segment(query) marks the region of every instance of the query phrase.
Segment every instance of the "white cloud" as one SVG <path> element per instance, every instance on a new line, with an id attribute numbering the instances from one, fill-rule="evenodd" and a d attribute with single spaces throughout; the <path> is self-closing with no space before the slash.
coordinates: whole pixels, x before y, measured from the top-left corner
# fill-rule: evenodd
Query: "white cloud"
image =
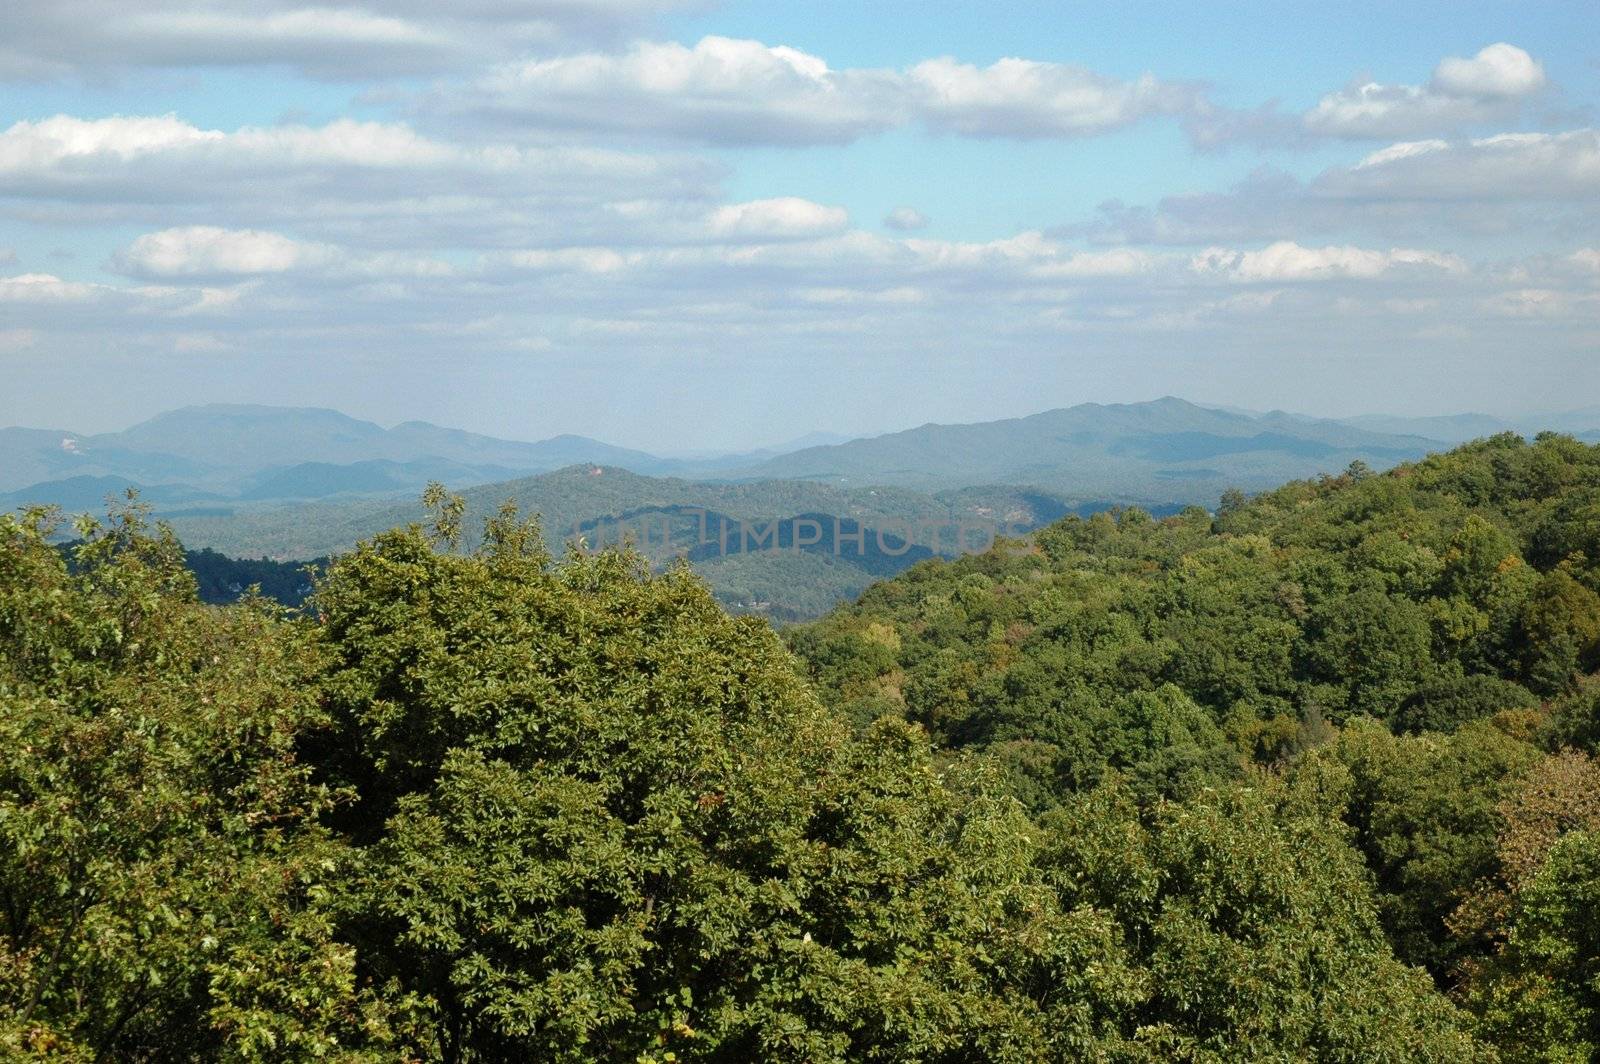
<path id="1" fill-rule="evenodd" d="M 1111 78 L 1080 67 L 1005 57 L 984 69 L 945 57 L 922 62 L 911 68 L 908 78 L 917 113 L 936 129 L 946 129 L 969 136 L 1034 138 L 1086 136 L 1126 126 L 1146 116 L 1185 113 L 1196 96 L 1191 88 L 1161 82 L 1148 74 L 1132 82 Z"/>
<path id="2" fill-rule="evenodd" d="M 727 205 L 714 209 L 709 218 L 709 230 L 714 237 L 729 239 L 761 239 L 809 237 L 842 231 L 848 223 L 848 214 L 843 208 L 825 206 L 797 197 L 783 197 Z"/>
<path id="3" fill-rule="evenodd" d="M 1316 135 L 1359 139 L 1404 136 L 1445 127 L 1452 127 L 1481 117 L 1479 104 L 1473 100 L 1462 100 L 1433 93 L 1424 87 L 1367 82 L 1354 84 L 1322 98 L 1303 118 L 1306 129 Z"/>
<path id="4" fill-rule="evenodd" d="M 508 266 L 521 270 L 549 272 L 572 271 L 593 274 L 612 274 L 645 261 L 645 256 L 639 252 L 628 253 L 602 247 L 571 247 L 556 249 L 535 249 L 500 254 L 490 259 L 492 263 Z"/>
<path id="5" fill-rule="evenodd" d="M 680 203 L 686 211 L 703 213 L 722 168 L 678 155 L 652 155 L 579 147 L 519 147 L 503 144 L 457 145 L 425 137 L 404 124 L 340 120 L 321 126 L 290 125 L 222 130 L 200 128 L 173 116 L 122 116 L 90 120 L 62 115 L 38 121 L 21 121 L 0 132 L 0 212 L 73 226 L 110 222 L 215 224 L 220 217 L 232 228 L 270 228 L 284 224 L 331 242 L 400 245 L 507 244 L 574 235 L 591 226 L 609 239 L 627 220 L 609 210 L 613 203 L 643 199 Z"/>
<path id="6" fill-rule="evenodd" d="M 0 278 L 0 303 L 59 303 L 78 302 L 93 298 L 97 286 L 66 281 L 56 275 L 33 273 Z"/>
<path id="7" fill-rule="evenodd" d="M 1456 256 L 1429 251 L 1400 248 L 1384 251 L 1349 246 L 1305 247 L 1290 241 L 1280 241 L 1253 252 L 1210 247 L 1191 259 L 1191 268 L 1198 274 L 1216 274 L 1244 282 L 1272 282 L 1378 278 L 1393 270 L 1408 268 L 1455 273 L 1466 272 L 1466 264 Z"/>
<path id="8" fill-rule="evenodd" d="M 1282 113 L 1275 104 L 1249 111 L 1221 107 L 1202 97 L 1187 112 L 1187 127 L 1196 145 L 1207 148 L 1238 142 L 1275 146 L 1301 145 L 1323 138 L 1363 140 L 1417 138 L 1515 120 L 1526 104 L 1549 84 L 1541 64 L 1523 49 L 1504 42 L 1488 45 L 1471 58 L 1447 57 L 1439 63 L 1426 84 L 1388 83 L 1361 76 L 1340 90 L 1326 94 L 1304 114 Z"/>
<path id="9" fill-rule="evenodd" d="M 595 52 L 506 65 L 465 87 L 444 86 L 426 103 L 431 110 L 553 130 L 600 131 L 648 139 L 679 139 L 718 144 L 794 144 L 841 143 L 914 122 L 967 136 L 1029 138 L 1088 136 L 1119 128 L 1149 116 L 1184 113 L 1198 96 L 1195 90 L 1145 76 L 1133 81 L 1118 80 L 1072 65 L 1006 58 L 982 68 L 946 57 L 927 60 L 906 69 L 832 69 L 823 58 L 792 48 L 710 35 L 691 47 L 671 42 L 640 42 L 621 55 Z"/>
<path id="10" fill-rule="evenodd" d="M 1170 299 L 1223 281 L 1265 283 L 1325 280 L 1404 280 L 1408 299 L 1424 298 L 1414 285 L 1455 283 L 1470 276 L 1466 263 L 1451 254 L 1408 248 L 1376 250 L 1352 246 L 1306 247 L 1286 241 L 1256 249 L 1214 247 L 1193 256 L 1124 247 L 1085 251 L 1030 231 L 995 241 L 967 242 L 885 237 L 857 230 L 827 231 L 840 217 L 806 200 L 774 207 L 760 200 L 727 211 L 721 238 L 642 246 L 570 245 L 489 252 L 457 268 L 419 254 L 369 253 L 267 231 L 185 226 L 144 235 L 114 256 L 113 265 L 130 276 L 157 282 L 207 282 L 224 286 L 198 290 L 152 287 L 131 290 L 172 301 L 185 292 L 184 312 L 243 317 L 322 305 L 336 317 L 344 311 L 328 296 L 330 280 L 375 305 L 473 307 L 475 319 L 493 319 L 496 306 L 549 305 L 608 319 L 619 306 L 670 308 L 751 303 L 769 307 L 914 305 L 941 298 L 957 304 L 1027 300 L 1049 304 L 1095 289 Z M 53 276 L 27 275 L 14 281 L 11 299 L 84 298 L 112 289 L 69 283 Z M 826 223 L 809 237 L 801 230 L 816 222 Z M 29 294 L 15 292 L 23 283 L 41 286 Z"/>
<path id="11" fill-rule="evenodd" d="M 18 174 L 55 169 L 72 161 L 99 156 L 124 161 L 143 155 L 190 147 L 199 143 L 224 139 L 226 135 L 218 131 L 201 130 L 172 116 L 140 117 L 118 117 L 88 121 L 63 114 L 37 122 L 17 121 L 0 135 L 0 174 Z"/>
<path id="12" fill-rule="evenodd" d="M 1478 331 L 1519 326 L 1569 338 L 1594 317 L 1594 282 L 1563 256 L 1546 256 L 1507 267 L 1473 265 L 1434 249 L 1292 243 L 1218 246 L 1199 256 L 1129 247 L 1088 249 L 1032 231 L 997 240 L 968 242 L 892 237 L 860 231 L 711 240 L 704 211 L 698 240 L 650 244 L 570 243 L 483 252 L 431 277 L 404 272 L 380 253 L 263 230 L 175 227 L 132 241 L 118 261 L 140 281 L 127 288 L 92 285 L 50 275 L 0 280 L 8 328 L 33 330 L 39 342 L 20 357 L 88 347 L 161 353 L 239 350 L 289 366 L 362 348 L 381 349 L 398 367 L 436 352 L 442 337 L 463 358 L 515 359 L 664 358 L 689 349 L 732 361 L 775 357 L 844 358 L 863 349 L 962 352 L 1039 349 L 1066 333 L 1125 344 L 1140 336 L 1195 338 L 1201 346 L 1238 342 L 1280 346 L 1300 338 L 1412 339 L 1437 320 Z M 1512 302 L 1497 298 L 1507 291 L 1556 293 Z"/>
<path id="13" fill-rule="evenodd" d="M 1546 86 L 1543 67 L 1525 51 L 1510 44 L 1498 43 L 1486 47 L 1470 59 L 1451 57 L 1441 61 L 1428 85 L 1387 85 L 1375 82 L 1357 83 L 1323 98 L 1304 118 L 1306 128 L 1314 134 L 1350 138 L 1405 137 L 1436 130 L 1448 130 L 1514 117 L 1522 101 Z"/>
<path id="14" fill-rule="evenodd" d="M 890 229 L 898 231 L 915 231 L 926 227 L 930 221 L 928 217 L 919 211 L 909 207 L 901 206 L 893 209 L 883 219 L 884 226 Z"/>
<path id="15" fill-rule="evenodd" d="M 921 239 L 908 239 L 897 242 L 886 242 L 889 247 L 901 247 L 913 253 L 917 268 L 935 270 L 951 269 L 966 270 L 976 269 L 1029 267 L 1054 258 L 1060 247 L 1038 231 L 1028 230 L 1011 237 L 979 242 L 961 242 Z"/>
<path id="16" fill-rule="evenodd" d="M 127 314 L 184 317 L 234 307 L 241 293 L 241 288 L 225 289 L 151 284 L 126 287 L 63 278 L 54 274 L 32 273 L 0 278 L 0 304 L 9 304 L 8 314 L 33 317 L 30 324 L 36 327 L 59 327 L 66 322 L 87 327 L 122 320 Z M 62 314 L 64 304 L 72 307 L 71 314 Z"/>
<path id="17" fill-rule="evenodd" d="M 1354 169 L 1382 166 L 1438 151 L 1449 151 L 1451 143 L 1440 138 L 1420 141 L 1399 142 L 1370 153 L 1354 165 Z"/>
<path id="18" fill-rule="evenodd" d="M 456 164 L 491 168 L 515 163 L 513 156 L 480 150 L 476 152 L 430 141 L 403 125 L 340 119 L 323 126 L 246 127 L 232 133 L 198 128 L 172 115 L 151 117 L 125 116 L 89 120 L 59 115 L 39 121 L 18 121 L 0 134 L 0 179 L 85 176 L 93 172 L 94 166 L 165 157 L 207 169 L 246 169 L 273 166 L 340 166 L 366 170 L 435 167 Z"/>
<path id="19" fill-rule="evenodd" d="M 928 296 L 922 289 L 912 286 L 899 286 L 882 289 L 832 287 L 814 287 L 797 289 L 794 295 L 808 303 L 831 305 L 913 305 L 925 302 Z"/>
<path id="20" fill-rule="evenodd" d="M 1351 165 L 1331 167 L 1307 182 L 1275 170 L 1260 169 L 1227 191 L 1170 196 L 1151 206 L 1131 206 L 1116 201 L 1102 205 L 1094 221 L 1059 228 L 1056 235 L 1089 238 L 1097 242 L 1190 245 L 1306 238 L 1309 234 L 1371 232 L 1387 240 L 1432 242 L 1515 235 L 1559 236 L 1562 242 L 1595 240 L 1600 229 L 1600 130 L 1585 128 L 1556 133 L 1503 134 L 1486 138 L 1403 142 L 1378 149 Z"/>
<path id="21" fill-rule="evenodd" d="M 471 112 L 522 125 L 627 133 L 653 138 L 673 137 L 713 143 L 841 143 L 900 123 L 897 79 L 885 72 L 830 70 L 824 60 L 791 48 L 710 35 L 691 47 L 672 42 L 639 42 L 623 54 L 590 53 L 503 66 L 464 90 L 446 89 L 432 103 L 443 110 Z"/>
<path id="22" fill-rule="evenodd" d="M 251 230 L 227 230 L 206 225 L 166 230 L 141 236 L 115 258 L 118 267 L 127 273 L 158 277 L 229 276 L 282 273 L 315 260 L 325 261 L 332 250 L 322 246 L 302 244 L 276 233 Z"/>
<path id="23" fill-rule="evenodd" d="M 1515 98 L 1531 94 L 1546 86 L 1546 77 L 1541 64 L 1521 48 L 1503 42 L 1487 46 L 1470 59 L 1449 57 L 1441 61 L 1433 75 L 1432 86 L 1436 91 L 1458 97 L 1497 98 Z"/>
<path id="24" fill-rule="evenodd" d="M 683 5 L 673 0 L 464 0 L 385 0 L 382 4 L 336 0 L 143 0 L 136 5 L 110 0 L 8 0 L 0 9 L 0 78 L 104 77 L 109 73 L 138 68 L 268 64 L 291 66 L 310 76 L 336 80 L 406 76 L 480 65 L 489 59 L 585 41 L 610 40 L 658 14 Z"/>
<path id="25" fill-rule="evenodd" d="M 1432 140 L 1392 146 L 1369 155 L 1353 168 L 1328 171 L 1316 181 L 1317 190 L 1325 195 L 1370 197 L 1376 195 L 1414 199 L 1525 200 L 1600 199 L 1600 130 L 1580 129 L 1557 133 L 1512 133 L 1461 141 Z"/>
<path id="26" fill-rule="evenodd" d="M 1152 272 L 1166 263 L 1164 259 L 1136 249 L 1121 248 L 1095 252 L 1084 251 L 1057 256 L 1033 270 L 1034 276 L 1064 279 L 1101 277 L 1110 278 L 1131 277 Z"/>
<path id="27" fill-rule="evenodd" d="M 639 40 L 656 0 L 327 0 L 312 8 L 295 0 L 15 0 L 0 4 L 0 73 L 124 75 L 130 68 L 274 62 L 327 78 L 440 73 L 430 96 L 404 96 L 422 80 L 376 87 L 361 99 L 364 114 L 412 106 L 411 119 L 211 128 L 174 116 L 42 117 L 0 128 L 0 224 L 27 253 L 24 266 L 0 266 L 0 347 L 41 363 L 67 353 L 251 352 L 284 367 L 374 350 L 403 372 L 447 347 L 508 365 L 520 358 L 570 367 L 609 350 L 665 366 L 688 350 L 738 366 L 759 358 L 860 360 L 861 351 L 955 352 L 975 362 L 1001 350 L 1112 364 L 1147 331 L 1195 363 L 1222 349 L 1380 348 L 1433 330 L 1460 329 L 1485 351 L 1509 338 L 1593 335 L 1600 261 L 1600 135 L 1593 130 L 1482 136 L 1481 122 L 1517 119 L 1547 84 L 1537 60 L 1508 44 L 1418 70 L 1410 85 L 1364 79 L 1305 113 L 1222 111 L 1194 85 L 1018 58 L 976 64 L 945 56 L 890 69 L 834 68 L 820 54 L 715 36 L 687 45 Z M 901 205 L 862 232 L 840 208 L 762 155 L 763 190 L 728 178 L 738 154 L 598 149 L 596 143 L 833 145 L 912 128 L 947 137 L 1069 140 L 1172 117 L 1215 124 L 1219 138 L 1279 143 L 1385 135 L 1312 179 L 1261 170 L 1232 191 L 1177 197 L 1148 208 L 1108 205 L 1101 225 L 958 241 L 929 239 L 922 211 Z M 1004 215 L 1011 190 L 1004 180 L 971 191 L 992 201 L 973 217 Z M 1109 342 L 1068 352 L 1061 332 L 1103 333 Z M 206 88 L 239 88 L 206 69 Z M 914 180 L 891 194 L 918 202 Z M 106 264 L 126 279 L 101 284 Z"/>
<path id="28" fill-rule="evenodd" d="M 596 298 L 616 299 L 610 276 L 628 270 L 629 292 L 696 291 L 732 294 L 769 285 L 797 293 L 807 303 L 895 303 L 927 300 L 941 294 L 956 300 L 1015 299 L 1052 302 L 1079 288 L 1174 294 L 1189 289 L 1208 290 L 1217 282 L 1280 283 L 1332 280 L 1405 282 L 1411 303 L 1426 296 L 1409 291 L 1418 284 L 1455 285 L 1471 280 L 1469 264 L 1456 255 L 1416 248 L 1371 249 L 1354 246 L 1307 247 L 1286 241 L 1255 249 L 1212 247 L 1192 256 L 1127 248 L 1082 251 L 1031 231 L 997 241 L 969 242 L 886 238 L 858 231 L 806 240 L 777 240 L 761 243 L 627 249 L 595 247 L 525 250 L 486 257 L 483 267 L 488 276 L 503 276 L 506 269 L 553 277 L 592 277 L 607 286 L 588 292 Z M 564 287 L 565 297 L 580 300 L 585 288 Z M 1258 295 L 1240 297 L 1255 306 Z"/>
<path id="29" fill-rule="evenodd" d="M 428 256 L 387 253 L 359 255 L 328 244 L 295 240 L 275 232 L 252 230 L 232 230 L 211 226 L 188 226 L 143 235 L 113 256 L 113 267 L 130 276 L 156 279 L 195 278 L 228 279 L 290 273 L 314 274 L 322 278 L 363 281 L 389 277 L 443 277 L 453 272 L 448 264 Z"/>

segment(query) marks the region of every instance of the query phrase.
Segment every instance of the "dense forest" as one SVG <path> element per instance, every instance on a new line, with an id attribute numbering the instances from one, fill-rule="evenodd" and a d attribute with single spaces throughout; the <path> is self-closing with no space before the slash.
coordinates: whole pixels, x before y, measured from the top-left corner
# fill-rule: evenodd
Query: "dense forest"
<path id="1" fill-rule="evenodd" d="M 202 601 L 215 604 L 232 603 L 252 593 L 258 593 L 287 606 L 302 606 L 315 587 L 315 575 L 326 567 L 328 558 L 320 558 L 307 562 L 287 562 L 268 559 L 230 558 L 208 548 L 186 551 L 186 564 L 195 577 L 198 595 Z"/>
<path id="2" fill-rule="evenodd" d="M 1063 521 L 978 556 L 924 561 L 814 624 L 778 634 L 762 619 L 728 616 L 686 565 L 661 573 L 627 550 L 552 556 L 539 525 L 508 508 L 469 529 L 463 501 L 431 491 L 432 518 L 374 536 L 327 566 L 304 613 L 251 597 L 227 607 L 203 603 L 179 542 L 132 507 L 90 526 L 66 558 L 48 510 L 0 518 L 0 1056 L 68 1061 L 1131 1061 L 1186 1060 L 1583 1061 L 1600 1051 L 1600 450 L 1564 436 L 1504 435 L 1376 475 L 1365 468 L 1159 519 L 1137 509 Z"/>

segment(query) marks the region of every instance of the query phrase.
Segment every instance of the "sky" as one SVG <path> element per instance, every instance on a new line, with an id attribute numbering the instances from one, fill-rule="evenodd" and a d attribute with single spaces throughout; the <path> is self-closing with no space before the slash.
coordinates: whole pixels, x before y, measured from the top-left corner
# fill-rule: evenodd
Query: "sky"
<path id="1" fill-rule="evenodd" d="M 1509 418 L 1600 403 L 1600 38 L 1593 2 L 1123 4 L 656 0 L 7 0 L 0 8 L 0 425 L 111 431 L 180 405 L 221 401 L 332 407 L 388 425 L 415 418 L 524 440 L 571 432 L 661 452 L 749 448 L 816 431 L 859 434 L 1173 395 L 1205 403 L 1316 414 L 1489 412 Z"/>

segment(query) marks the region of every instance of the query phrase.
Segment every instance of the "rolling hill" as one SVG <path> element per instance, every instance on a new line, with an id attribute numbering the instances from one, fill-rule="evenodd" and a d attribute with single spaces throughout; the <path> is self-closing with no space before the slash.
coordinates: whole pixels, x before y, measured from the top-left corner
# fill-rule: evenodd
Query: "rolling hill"
<path id="1" fill-rule="evenodd" d="M 1001 487 L 972 487 L 935 494 L 900 488 L 848 488 L 803 481 L 706 481 L 642 476 L 620 468 L 581 464 L 541 475 L 464 489 L 469 531 L 509 498 L 526 514 L 540 514 L 551 548 L 579 538 L 590 548 L 631 540 L 658 565 L 680 556 L 690 559 L 729 608 L 759 611 L 780 621 L 812 617 L 936 551 L 947 554 L 985 546 L 995 534 L 1018 534 L 1073 512 L 1091 513 L 1109 505 L 1103 500 L 1074 499 L 1042 491 Z M 213 549 L 234 557 L 312 558 L 341 552 L 388 527 L 426 519 L 418 501 L 368 498 L 243 508 L 231 513 L 175 513 L 169 519 L 187 547 Z"/>
<path id="2" fill-rule="evenodd" d="M 866 439 L 716 457 L 665 459 L 572 435 L 526 444 L 413 421 L 388 429 L 329 410 L 239 406 L 196 407 L 170 412 L 121 433 L 83 437 L 47 430 L 2 430 L 0 472 L 12 478 L 45 470 L 62 475 L 0 495 L 0 505 L 52 502 L 71 512 L 93 510 L 131 484 L 192 548 L 210 548 L 235 557 L 306 559 L 337 553 L 386 528 L 421 519 L 420 488 L 435 479 L 463 492 L 474 523 L 509 498 L 525 513 L 541 515 L 552 547 L 577 537 L 592 546 L 632 538 L 658 565 L 683 555 L 707 577 L 727 605 L 790 620 L 814 615 L 930 552 L 951 554 L 974 544 L 957 526 L 1019 533 L 1066 516 L 1133 504 L 1161 515 L 1191 504 L 1212 506 L 1226 488 L 1260 489 L 1295 478 L 1338 473 L 1358 460 L 1380 470 L 1443 448 L 1433 438 L 1394 430 L 1412 428 L 1448 437 L 1504 427 L 1490 417 L 1317 419 L 1289 413 L 1222 410 L 1168 398 L 1129 405 L 1088 404 L 984 424 L 933 425 Z M 916 550 L 840 549 L 881 534 Z M 1557 419 L 1574 426 L 1589 422 L 1581 410 Z M 707 544 L 728 528 L 734 543 Z M 763 535 L 775 536 L 777 549 L 761 548 Z"/>
<path id="3" fill-rule="evenodd" d="M 1203 407 L 1172 397 L 1151 402 L 1121 405 L 1086 404 L 1025 417 L 977 424 L 927 425 L 898 433 L 788 453 L 741 471 L 742 475 L 813 480 L 849 485 L 886 484 L 934 490 L 974 484 L 1034 485 L 1075 495 L 1097 494 L 1124 501 L 1212 502 L 1227 486 L 1258 490 L 1289 479 L 1339 471 L 1357 459 L 1381 469 L 1439 448 L 1436 441 L 1417 436 L 1385 434 L 1334 421 L 1308 419 L 1281 413 L 1251 415 Z"/>
<path id="4" fill-rule="evenodd" d="M 367 466 L 340 474 L 329 467 L 362 467 L 364 463 L 431 464 L 458 483 L 487 481 L 542 472 L 585 461 L 623 465 L 646 473 L 668 469 L 674 463 L 640 452 L 569 434 L 533 443 L 513 441 L 412 421 L 388 429 L 332 410 L 222 404 L 184 408 L 164 413 L 121 432 L 87 435 L 64 430 L 0 429 L 0 491 L 15 491 L 35 484 L 81 476 L 110 477 L 147 485 L 183 483 L 201 491 L 259 498 L 261 486 L 279 475 L 284 498 L 328 494 L 313 487 L 317 481 L 346 482 L 353 491 L 410 491 L 419 480 L 405 471 Z"/>
<path id="5" fill-rule="evenodd" d="M 1044 488 L 1070 497 L 1141 503 L 1211 502 L 1227 487 L 1262 489 L 1295 477 L 1338 472 L 1356 459 L 1380 469 L 1440 448 L 1443 444 L 1514 429 L 1529 435 L 1547 428 L 1591 438 L 1600 431 L 1600 409 L 1553 414 L 1538 424 L 1522 424 L 1482 414 L 1421 418 L 1366 416 L 1332 421 L 1288 413 L 1220 409 L 1169 398 L 1117 405 L 1085 404 L 1013 419 L 967 424 L 935 424 L 853 441 L 816 432 L 781 445 L 738 453 L 667 458 L 572 434 L 526 443 L 415 421 L 387 428 L 328 409 L 219 404 L 174 410 L 117 433 L 85 435 L 65 430 L 0 429 L 0 493 L 36 488 L 35 496 L 67 490 L 60 483 L 82 477 L 119 478 L 125 483 L 250 502 L 409 494 L 435 478 L 459 488 L 531 476 L 586 462 L 649 476 L 705 480 L 808 480 L 848 486 L 897 486 L 929 491 L 998 484 Z"/>
<path id="6" fill-rule="evenodd" d="M 1115 505 L 1117 500 L 1001 485 L 972 486 L 935 493 L 891 486 L 848 487 L 802 480 L 703 480 L 644 476 L 625 469 L 586 463 L 525 478 L 466 488 L 460 492 L 467 504 L 469 525 L 477 523 L 509 499 L 525 514 L 539 514 L 553 546 L 579 534 L 594 539 L 595 522 L 606 522 L 603 534 L 613 541 L 621 524 L 638 531 L 653 514 L 702 512 L 740 522 L 768 522 L 811 513 L 863 522 L 871 527 L 965 523 L 975 526 L 1030 528 L 1073 512 L 1090 513 Z M 415 497 L 351 499 L 241 508 L 230 514 L 175 518 L 173 523 L 189 546 L 210 546 L 231 554 L 263 554 L 279 558 L 312 557 L 349 549 L 356 541 L 393 526 L 423 519 L 424 511 Z"/>
<path id="7" fill-rule="evenodd" d="M 105 509 L 108 501 L 117 498 L 130 488 L 138 492 L 142 501 L 163 509 L 215 502 L 224 498 L 183 484 L 145 485 L 122 477 L 80 475 L 41 483 L 12 492 L 0 493 L 0 512 L 28 506 L 53 505 L 68 513 L 99 513 Z"/>
<path id="8" fill-rule="evenodd" d="M 1570 434 L 1587 441 L 1600 440 L 1600 407 L 1588 407 L 1512 419 L 1477 413 L 1429 417 L 1405 417 L 1381 415 L 1363 415 L 1341 419 L 1345 424 L 1382 433 L 1419 435 L 1452 443 L 1459 443 L 1507 432 L 1533 437 L 1544 430 Z"/>

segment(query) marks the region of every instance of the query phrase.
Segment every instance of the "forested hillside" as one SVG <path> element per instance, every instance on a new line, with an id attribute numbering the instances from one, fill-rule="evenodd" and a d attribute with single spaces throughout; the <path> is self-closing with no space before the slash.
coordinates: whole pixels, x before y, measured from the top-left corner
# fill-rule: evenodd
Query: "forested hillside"
<path id="1" fill-rule="evenodd" d="M 1378 476 L 1357 466 L 1341 477 L 1292 484 L 1252 500 L 1230 494 L 1214 517 L 1197 509 L 1160 522 L 1137 510 L 1066 521 L 982 556 L 926 563 L 865 593 L 860 602 L 790 636 L 823 697 L 862 724 L 882 718 L 915 721 L 944 749 L 984 753 L 1017 796 L 1049 820 L 1109 786 L 1153 810 L 1261 786 L 1261 770 L 1288 788 L 1305 788 L 1366 864 L 1380 918 L 1395 951 L 1476 1012 L 1509 1059 L 1587 1059 L 1600 1048 L 1600 943 L 1594 922 L 1600 878 L 1600 716 L 1600 453 L 1560 435 L 1528 443 L 1506 434 Z"/>
<path id="2" fill-rule="evenodd" d="M 377 535 L 331 563 L 304 616 L 253 603 L 202 605 L 177 540 L 124 512 L 62 556 L 46 512 L 0 519 L 0 1056 L 63 1060 L 591 1061 L 1590 1060 L 1600 1047 L 1600 686 L 1600 450 L 1563 437 L 1506 436 L 1376 476 L 1365 469 L 1159 520 L 1139 511 L 1064 521 L 978 557 L 921 563 L 783 643 L 763 620 L 729 617 L 686 567 L 658 573 L 624 550 L 553 558 L 542 529 L 509 509 L 467 522 L 465 501 L 434 493 L 428 520 Z"/>
<path id="3" fill-rule="evenodd" d="M 612 462 L 651 472 L 671 466 L 654 456 L 580 437 L 560 436 L 534 443 L 504 440 L 416 421 L 387 428 L 331 410 L 240 404 L 216 404 L 172 410 L 116 433 L 85 434 L 63 430 L 0 428 L 0 492 L 31 488 L 31 503 L 60 493 L 63 481 L 94 478 L 109 481 L 116 492 L 133 482 L 172 494 L 257 498 L 307 498 L 333 494 L 406 491 L 439 477 L 472 484 L 553 469 L 577 462 Z M 88 507 L 98 509 L 99 496 Z"/>
<path id="4" fill-rule="evenodd" d="M 1148 402 L 1124 404 L 1083 404 L 1018 418 L 972 424 L 930 425 L 832 446 L 808 448 L 773 458 L 748 471 L 755 476 L 812 479 L 851 484 L 890 484 L 931 490 L 974 484 L 1029 484 L 1056 491 L 1134 499 L 1208 503 L 1229 485 L 1258 489 L 1274 486 L 1290 478 L 1336 470 L 1357 459 L 1384 469 L 1404 459 L 1416 459 L 1441 444 L 1419 436 L 1391 435 L 1340 422 L 1281 413 L 1253 414 L 1215 409 L 1168 397 Z"/>
<path id="5" fill-rule="evenodd" d="M 558 551 L 568 539 L 582 538 L 591 549 L 630 541 L 657 565 L 688 556 L 726 607 L 782 621 L 814 619 L 838 603 L 856 597 L 871 581 L 897 572 L 936 549 L 954 554 L 965 530 L 968 546 L 983 546 L 1002 528 L 1023 531 L 1078 510 L 1088 511 L 1110 505 L 1105 501 L 1068 499 L 1045 492 L 1005 487 L 973 488 L 932 495 L 900 488 L 852 488 L 801 481 L 709 482 L 641 476 L 616 467 L 581 464 L 533 477 L 465 489 L 469 521 L 480 521 L 507 500 L 542 516 L 548 545 Z M 310 558 L 349 550 L 360 540 L 424 516 L 417 501 L 363 499 L 217 514 L 178 514 L 169 519 L 187 544 L 233 555 Z M 799 538 L 808 541 L 796 548 L 795 524 L 809 522 Z"/>

